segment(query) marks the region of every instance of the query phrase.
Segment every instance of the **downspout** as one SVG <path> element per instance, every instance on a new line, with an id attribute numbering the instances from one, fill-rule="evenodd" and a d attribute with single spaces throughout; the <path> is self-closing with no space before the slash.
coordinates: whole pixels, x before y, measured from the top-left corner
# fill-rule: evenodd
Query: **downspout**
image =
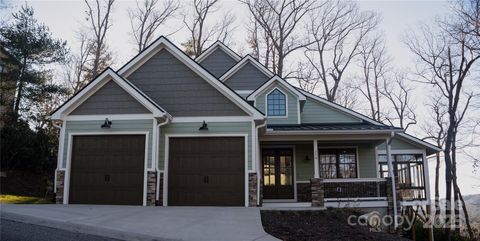
<path id="1" fill-rule="evenodd" d="M 260 178 L 262 167 L 261 160 L 260 156 L 261 156 L 260 152 L 261 152 L 260 148 L 259 135 L 259 129 L 264 127 L 268 124 L 267 123 L 266 119 L 264 119 L 264 123 L 260 124 L 261 125 L 256 126 L 256 137 L 257 139 L 255 148 L 258 150 L 256 152 L 257 166 L 257 206 L 261 205 L 260 204 L 260 185 L 261 176 Z"/>
<path id="2" fill-rule="evenodd" d="M 398 224 L 397 213 L 397 200 L 396 191 L 397 193 L 396 186 L 396 182 L 394 173 L 393 168 L 391 152 L 391 144 L 395 135 L 395 132 L 391 132 L 391 136 L 387 139 L 386 148 L 387 160 L 389 172 L 389 176 L 391 177 L 392 192 L 393 206 L 394 212 L 393 210 L 394 224 L 394 228 L 397 228 Z"/>
<path id="3" fill-rule="evenodd" d="M 159 197 L 160 175 L 160 170 L 158 166 L 158 160 L 159 156 L 158 155 L 159 151 L 160 135 L 160 127 L 170 123 L 171 119 L 171 116 L 164 115 L 163 117 L 165 117 L 165 121 L 162 122 L 157 124 L 156 128 L 157 128 L 156 138 L 156 142 L 157 148 L 154 149 L 156 150 L 155 157 L 156 161 L 155 165 L 155 169 L 157 173 L 156 193 L 156 202 L 158 206 Z M 164 172 L 166 171 L 165 169 Z"/>
<path id="4" fill-rule="evenodd" d="M 64 133 L 63 124 L 56 124 L 56 123 L 52 121 L 52 125 L 56 128 L 60 130 L 59 137 L 59 144 L 58 142 L 59 147 L 57 151 L 57 163 L 54 175 L 54 184 L 53 189 L 54 187 L 53 193 L 56 193 L 57 185 L 57 174 L 59 167 L 60 162 L 60 158 L 61 158 L 59 154 L 60 152 L 61 142 L 63 138 Z"/>

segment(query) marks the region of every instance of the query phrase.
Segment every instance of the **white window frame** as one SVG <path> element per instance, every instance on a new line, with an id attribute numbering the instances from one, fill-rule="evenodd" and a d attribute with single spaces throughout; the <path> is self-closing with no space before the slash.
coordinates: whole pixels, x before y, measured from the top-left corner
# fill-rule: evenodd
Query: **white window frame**
<path id="1" fill-rule="evenodd" d="M 277 87 L 275 87 L 265 95 L 265 113 L 267 118 L 288 118 L 288 95 L 283 91 Z M 270 116 L 268 112 L 268 96 L 273 93 L 276 89 L 277 90 L 282 94 L 285 96 L 285 115 L 279 116 Z"/>

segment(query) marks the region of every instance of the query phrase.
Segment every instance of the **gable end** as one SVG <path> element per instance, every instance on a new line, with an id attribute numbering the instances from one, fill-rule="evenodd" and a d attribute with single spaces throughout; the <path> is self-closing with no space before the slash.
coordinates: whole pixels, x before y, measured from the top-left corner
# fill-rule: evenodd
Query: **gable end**
<path id="1" fill-rule="evenodd" d="M 135 70 L 127 77 L 131 82 L 158 104 L 167 110 L 173 116 L 244 116 L 248 114 L 229 99 L 179 60 L 166 48 L 162 48 Z"/>
<path id="2" fill-rule="evenodd" d="M 107 83 L 71 112 L 70 115 L 85 115 L 108 114 L 139 114 L 152 113 L 148 110 L 128 93 L 123 89 L 114 81 L 110 79 Z"/>

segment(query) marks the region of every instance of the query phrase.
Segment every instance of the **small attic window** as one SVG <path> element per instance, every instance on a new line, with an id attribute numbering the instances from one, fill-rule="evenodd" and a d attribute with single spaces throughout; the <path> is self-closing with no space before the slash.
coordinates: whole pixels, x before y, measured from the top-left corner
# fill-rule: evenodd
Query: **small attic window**
<path id="1" fill-rule="evenodd" d="M 277 89 L 275 89 L 267 95 L 267 115 L 270 116 L 286 116 L 286 96 L 282 92 Z"/>

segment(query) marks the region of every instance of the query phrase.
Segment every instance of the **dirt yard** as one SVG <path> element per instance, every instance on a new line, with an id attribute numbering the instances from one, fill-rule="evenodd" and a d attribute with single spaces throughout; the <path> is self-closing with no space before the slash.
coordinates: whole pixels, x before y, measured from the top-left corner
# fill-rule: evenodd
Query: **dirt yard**
<path id="1" fill-rule="evenodd" d="M 347 223 L 348 218 L 351 214 L 360 215 L 364 213 L 357 210 L 348 210 L 331 209 L 322 211 L 262 211 L 261 214 L 263 226 L 266 232 L 282 240 L 287 241 L 299 240 L 332 241 L 342 240 L 343 241 L 353 240 L 358 241 L 368 240 L 383 241 L 405 241 L 410 240 L 396 235 L 380 232 L 370 232 L 368 227 L 359 225 L 351 226 Z"/>

